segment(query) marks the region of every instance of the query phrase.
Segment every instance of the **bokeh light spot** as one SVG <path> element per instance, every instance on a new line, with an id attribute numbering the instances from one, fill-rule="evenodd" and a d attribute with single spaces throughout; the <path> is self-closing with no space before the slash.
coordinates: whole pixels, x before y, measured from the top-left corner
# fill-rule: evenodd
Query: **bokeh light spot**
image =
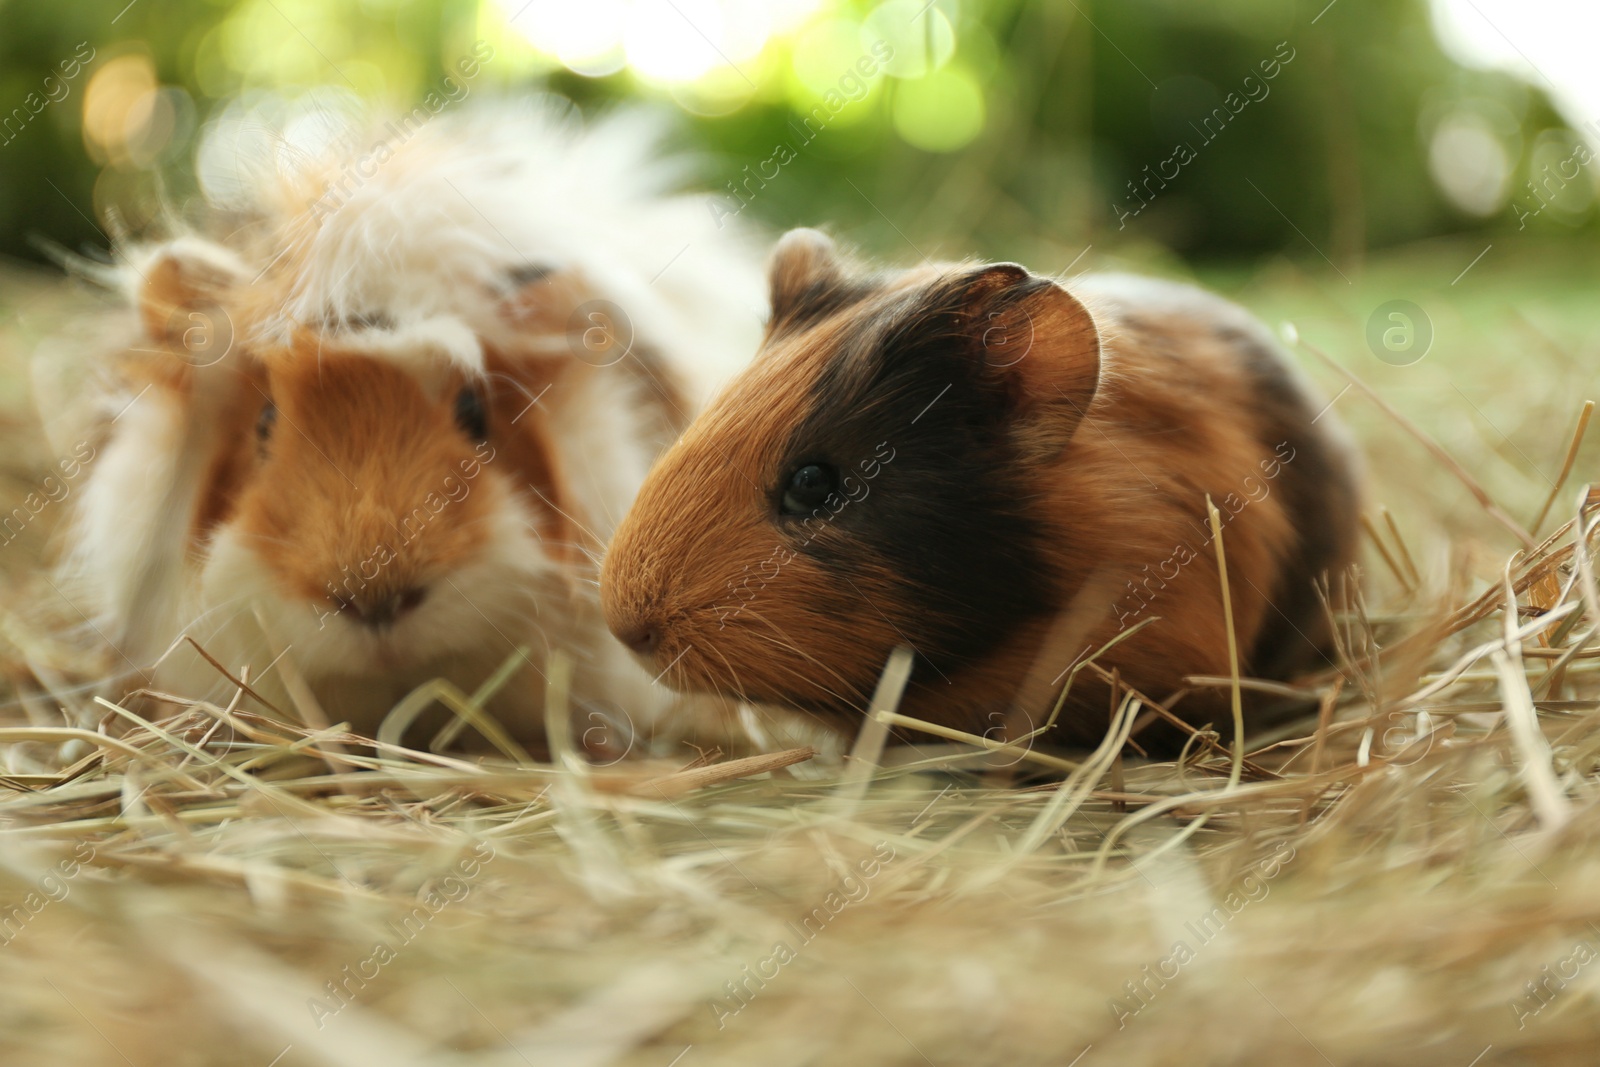
<path id="1" fill-rule="evenodd" d="M 1435 129 L 1428 146 L 1429 167 L 1434 180 L 1451 204 L 1467 214 L 1486 217 L 1500 210 L 1506 202 L 1511 178 L 1511 165 L 1506 149 L 1489 121 L 1474 111 L 1461 109 L 1445 117 Z"/>
<path id="2" fill-rule="evenodd" d="M 141 53 L 131 53 L 108 60 L 90 80 L 84 99 L 83 133 L 86 149 L 97 162 L 125 166 L 134 162 L 130 152 L 130 142 L 143 137 L 145 129 L 155 117 L 154 99 L 158 86 L 154 67 L 149 57 Z"/>
<path id="3" fill-rule="evenodd" d="M 624 45 L 629 65 L 644 79 L 669 83 L 688 81 L 700 77 L 724 61 L 717 44 L 725 38 L 723 12 L 714 0 L 666 0 L 635 6 L 625 28 Z"/>
<path id="4" fill-rule="evenodd" d="M 868 50 L 861 45 L 859 24 L 845 19 L 824 19 L 805 29 L 795 38 L 791 51 L 791 70 L 799 92 L 794 94 L 795 102 L 809 108 L 815 99 L 836 88 L 840 79 Z"/>
<path id="5" fill-rule="evenodd" d="M 950 152 L 965 146 L 982 130 L 985 119 L 985 105 L 981 86 L 971 73 L 957 63 L 919 79 L 901 83 L 896 88 L 893 113 L 895 127 L 902 138 L 915 147 L 934 152 Z"/>
<path id="6" fill-rule="evenodd" d="M 861 40 L 865 49 L 881 40 L 893 49 L 893 55 L 884 65 L 888 73 L 899 78 L 918 78 L 942 68 L 955 53 L 955 32 L 948 16 L 938 5 L 922 0 L 889 0 L 876 8 L 867 18 L 861 30 Z"/>

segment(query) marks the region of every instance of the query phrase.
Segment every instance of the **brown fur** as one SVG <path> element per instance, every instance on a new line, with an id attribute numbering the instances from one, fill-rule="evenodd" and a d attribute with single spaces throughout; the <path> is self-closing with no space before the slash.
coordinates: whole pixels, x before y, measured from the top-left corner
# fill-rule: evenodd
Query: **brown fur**
<path id="1" fill-rule="evenodd" d="M 903 711 L 980 733 L 1016 710 L 1035 722 L 1047 707 L 1011 707 L 1041 655 L 1052 678 L 1085 649 L 1041 648 L 1047 630 L 1092 576 L 1111 576 L 1117 591 L 1084 647 L 1097 647 L 1146 616 L 1159 617 L 1099 660 L 1145 694 L 1161 700 L 1184 688 L 1187 674 L 1226 675 L 1229 667 L 1218 572 L 1205 512 L 1207 493 L 1221 511 L 1241 667 L 1280 678 L 1319 664 L 1327 632 L 1310 582 L 1347 566 L 1354 550 L 1355 474 L 1341 440 L 1310 395 L 1283 370 L 1264 332 L 1224 302 L 1172 286 L 1123 298 L 1115 286 L 1089 284 L 1082 301 L 1016 267 L 934 266 L 889 276 L 868 276 L 842 263 L 818 234 L 786 237 L 773 267 L 774 314 L 762 354 L 659 463 L 609 548 L 601 596 L 611 627 L 625 640 L 658 634 L 652 663 L 675 688 L 721 690 L 838 716 L 861 710 L 889 651 L 925 627 L 951 632 L 980 620 L 951 618 L 940 588 L 918 587 L 886 560 L 896 548 L 860 542 L 870 510 L 898 507 L 891 490 L 894 442 L 918 417 L 917 405 L 882 414 L 883 454 L 831 462 L 858 475 L 858 496 L 808 533 L 775 512 L 774 488 L 805 456 L 793 454 L 797 426 L 823 426 L 860 414 L 828 410 L 837 382 L 862 375 L 858 339 L 902 320 L 922 293 L 954 291 L 960 306 L 930 309 L 958 324 L 968 360 L 980 362 L 965 389 L 995 388 L 1004 398 L 1007 500 L 1024 514 L 1005 528 L 1038 530 L 1040 567 L 992 595 L 1040 600 L 1043 609 L 1006 620 L 1007 637 L 979 656 L 920 656 Z M 1080 680 L 1068 735 L 1084 741 L 1104 733 L 1109 695 L 1104 686 Z M 1189 696 L 1178 710 L 1215 721 L 1225 705 L 1214 693 Z M 1000 534 L 983 551 L 1026 554 Z M 966 456 L 938 457 L 958 484 Z M 981 527 L 984 517 L 948 512 L 950 524 Z M 931 378 L 920 396 L 934 397 L 939 383 Z"/>
<path id="2" fill-rule="evenodd" d="M 343 584 L 343 568 L 355 568 L 387 546 L 396 556 L 360 594 L 377 601 L 409 588 L 424 587 L 466 561 L 483 543 L 482 523 L 495 504 L 495 483 L 484 480 L 454 504 L 447 522 L 426 521 L 429 500 L 448 499 L 449 487 L 460 483 L 475 460 L 472 445 L 451 423 L 455 387 L 430 398 L 406 371 L 359 354 L 315 350 L 314 339 L 304 338 L 270 372 L 271 393 L 279 412 L 258 480 L 240 496 L 238 522 L 256 552 L 298 596 L 317 603 Z"/>

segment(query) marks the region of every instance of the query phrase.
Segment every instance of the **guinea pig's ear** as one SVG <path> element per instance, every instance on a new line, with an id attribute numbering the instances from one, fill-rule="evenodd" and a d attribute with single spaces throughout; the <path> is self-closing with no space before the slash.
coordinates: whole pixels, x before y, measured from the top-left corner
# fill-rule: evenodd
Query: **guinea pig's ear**
<path id="1" fill-rule="evenodd" d="M 621 309 L 600 298 L 577 270 L 546 261 L 528 261 L 504 271 L 498 287 L 498 313 L 503 323 L 514 331 L 516 338 L 506 337 L 504 342 L 518 348 L 522 356 L 569 361 L 573 355 L 587 350 L 588 362 L 606 363 L 613 358 L 606 350 L 594 351 L 596 343 L 605 346 L 620 336 L 631 341 L 631 330 Z"/>
<path id="2" fill-rule="evenodd" d="M 811 228 L 799 228 L 788 231 L 779 241 L 772 256 L 769 272 L 771 315 L 769 330 L 775 333 L 782 327 L 806 318 L 814 305 L 826 302 L 828 294 L 838 288 L 845 279 L 847 272 L 838 248 L 826 234 Z"/>
<path id="3" fill-rule="evenodd" d="M 1101 368 L 1100 335 L 1089 310 L 1055 281 L 1032 274 L 1017 264 L 989 265 L 972 271 L 965 279 L 967 327 L 974 357 L 982 360 L 987 373 L 1000 377 L 1013 404 L 1019 444 L 1028 459 L 1047 460 L 1055 457 L 1072 437 L 1097 392 Z"/>
<path id="4" fill-rule="evenodd" d="M 240 257 L 222 246 L 193 237 L 183 237 L 155 249 L 136 267 L 138 280 L 135 297 L 143 326 L 151 340 L 183 344 L 200 324 L 209 335 L 225 331 L 231 338 L 232 324 L 213 320 L 227 317 L 222 305 L 230 292 L 246 284 L 250 275 Z"/>

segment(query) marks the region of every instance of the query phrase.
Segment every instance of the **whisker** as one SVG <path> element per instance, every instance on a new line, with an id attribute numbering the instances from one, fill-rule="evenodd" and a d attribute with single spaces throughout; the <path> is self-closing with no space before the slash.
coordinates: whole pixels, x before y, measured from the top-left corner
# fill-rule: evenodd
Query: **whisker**
<path id="1" fill-rule="evenodd" d="M 768 627 L 773 631 L 773 635 L 763 635 L 779 646 L 797 654 L 833 676 L 847 691 L 855 688 L 846 677 L 835 669 L 794 643 L 784 631 L 761 612 L 747 609 L 748 613 L 754 621 Z M 846 703 L 852 702 L 850 698 L 836 692 L 819 682 L 780 662 L 776 665 L 803 681 L 809 682 L 821 688 L 831 696 Z"/>

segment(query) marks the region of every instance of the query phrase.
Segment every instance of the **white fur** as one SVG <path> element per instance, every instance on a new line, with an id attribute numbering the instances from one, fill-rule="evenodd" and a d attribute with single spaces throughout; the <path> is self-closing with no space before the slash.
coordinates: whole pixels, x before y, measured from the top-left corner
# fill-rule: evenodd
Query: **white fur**
<path id="1" fill-rule="evenodd" d="M 453 367 L 479 377 L 484 373 L 483 349 L 478 337 L 465 322 L 455 316 L 438 315 L 407 322 L 397 329 L 363 329 L 348 333 L 342 340 L 365 354 L 386 357 L 423 376 L 434 376 L 438 372 Z"/>
<path id="2" fill-rule="evenodd" d="M 661 347 L 690 382 L 697 403 L 741 366 L 758 341 L 766 294 L 754 251 L 736 230 L 720 230 L 702 197 L 665 195 L 678 170 L 659 156 L 660 128 L 643 114 L 626 113 L 584 128 L 568 113 L 528 103 L 497 102 L 430 119 L 402 140 L 391 122 L 345 133 L 332 159 L 305 160 L 305 171 L 331 183 L 310 214 L 267 203 L 266 210 L 281 213 L 275 252 L 287 244 L 304 264 L 276 327 L 381 314 L 400 324 L 435 315 L 456 315 L 488 342 L 515 345 L 523 341 L 499 312 L 513 269 L 540 265 L 577 279 L 585 289 L 623 309 L 638 335 Z M 292 180 L 266 190 L 290 189 L 303 203 L 304 191 Z M 371 165 L 379 147 L 394 153 L 387 163 Z"/>

